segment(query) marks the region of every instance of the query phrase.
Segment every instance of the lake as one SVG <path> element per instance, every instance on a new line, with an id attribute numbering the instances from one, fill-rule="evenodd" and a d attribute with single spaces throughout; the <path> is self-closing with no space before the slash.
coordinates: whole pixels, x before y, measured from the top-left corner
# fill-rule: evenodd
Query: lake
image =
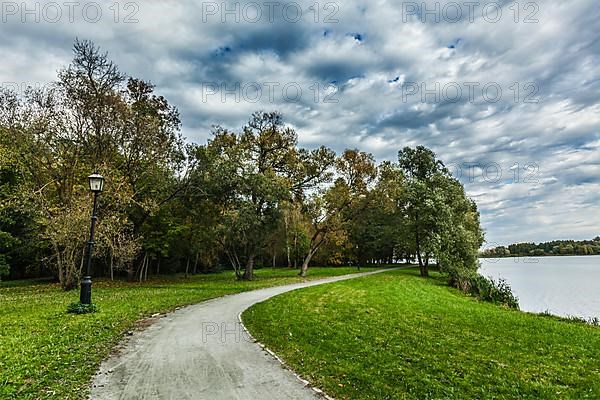
<path id="1" fill-rule="evenodd" d="M 510 284 L 514 294 L 518 297 L 521 311 L 541 312 L 548 311 L 554 315 L 567 316 L 576 316 L 588 319 L 593 317 L 600 318 L 600 256 L 561 256 L 559 257 L 489 258 L 480 259 L 482 265 L 479 271 L 482 275 L 496 279 L 503 278 Z"/>

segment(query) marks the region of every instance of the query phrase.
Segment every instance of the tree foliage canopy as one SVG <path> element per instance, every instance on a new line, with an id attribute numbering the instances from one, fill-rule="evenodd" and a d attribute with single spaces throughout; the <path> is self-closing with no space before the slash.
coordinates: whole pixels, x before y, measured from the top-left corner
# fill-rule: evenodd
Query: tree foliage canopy
<path id="1" fill-rule="evenodd" d="M 149 82 L 124 74 L 97 46 L 87 41 L 75 41 L 73 62 L 58 72 L 57 81 L 42 89 L 30 90 L 22 97 L 6 91 L 0 92 L 0 274 L 13 276 L 54 274 L 66 290 L 75 286 L 80 277 L 89 223 L 90 199 L 85 176 L 97 171 L 106 177 L 105 191 L 101 194 L 95 256 L 96 274 L 126 273 L 129 279 L 145 279 L 149 273 L 209 271 L 220 268 L 232 268 L 239 279 L 252 279 L 254 269 L 267 264 L 299 268 L 300 275 L 307 274 L 310 263 L 358 265 L 418 260 L 422 275 L 427 276 L 430 260 L 435 260 L 440 268 L 452 274 L 477 271 L 477 251 L 483 240 L 477 207 L 432 151 L 422 146 L 401 149 L 396 162 L 377 163 L 372 155 L 357 149 L 347 149 L 339 155 L 325 147 L 309 149 L 298 146 L 298 134 L 278 112 L 255 112 L 239 131 L 216 125 L 207 143 L 185 143 L 180 133 L 180 114 Z"/>

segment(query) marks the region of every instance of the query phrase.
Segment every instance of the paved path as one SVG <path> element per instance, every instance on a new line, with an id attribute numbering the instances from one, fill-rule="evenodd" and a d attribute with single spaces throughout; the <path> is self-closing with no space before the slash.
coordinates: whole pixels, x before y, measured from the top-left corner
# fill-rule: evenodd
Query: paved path
<path id="1" fill-rule="evenodd" d="M 296 378 L 292 372 L 284 368 L 273 358 L 247 337 L 238 321 L 238 315 L 252 305 L 279 294 L 296 289 L 384 272 L 392 269 L 374 271 L 257 290 L 218 298 L 184 308 L 169 314 L 144 330 L 133 335 L 119 354 L 104 361 L 93 382 L 90 398 L 99 400 L 118 399 L 170 399 L 175 400 L 196 399 L 216 400 L 229 399 L 250 400 L 323 399 Z"/>

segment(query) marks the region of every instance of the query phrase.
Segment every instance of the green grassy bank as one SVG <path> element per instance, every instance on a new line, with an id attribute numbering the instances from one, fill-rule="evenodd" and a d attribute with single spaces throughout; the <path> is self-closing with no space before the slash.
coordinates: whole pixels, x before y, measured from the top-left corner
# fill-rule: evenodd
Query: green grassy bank
<path id="1" fill-rule="evenodd" d="M 477 301 L 447 286 L 440 280 L 419 278 L 415 270 L 402 270 L 289 292 L 254 306 L 243 314 L 243 320 L 255 337 L 272 349 L 304 377 L 337 399 L 600 399 L 600 328 L 557 318 L 524 313 Z"/>
<path id="2" fill-rule="evenodd" d="M 141 284 L 102 280 L 94 281 L 93 300 L 101 308 L 97 314 L 75 315 L 65 313 L 68 304 L 78 300 L 78 291 L 62 292 L 57 284 L 33 282 L 0 282 L 0 399 L 81 399 L 85 397 L 90 379 L 101 361 L 119 340 L 124 332 L 132 328 L 137 320 L 155 313 L 168 311 L 178 306 L 187 305 L 220 296 L 265 287 L 302 281 L 295 270 L 281 269 L 264 269 L 256 271 L 257 279 L 251 282 L 236 281 L 232 272 L 210 275 L 197 275 L 189 278 L 177 277 L 150 280 Z M 346 274 L 356 272 L 356 268 L 311 268 L 309 279 Z"/>

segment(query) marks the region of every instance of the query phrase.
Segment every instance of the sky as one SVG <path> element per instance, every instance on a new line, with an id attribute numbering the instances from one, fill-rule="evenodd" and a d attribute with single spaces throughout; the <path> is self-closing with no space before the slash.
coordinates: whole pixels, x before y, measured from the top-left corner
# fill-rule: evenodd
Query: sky
<path id="1" fill-rule="evenodd" d="M 427 1 L 409 2 L 382 0 L 358 1 L 147 1 L 95 2 L 3 1 L 0 5 L 0 85 L 19 91 L 56 80 L 56 72 L 70 62 L 74 38 L 93 40 L 126 74 L 148 80 L 181 112 L 184 136 L 191 142 L 205 142 L 215 124 L 238 130 L 255 110 L 279 110 L 299 134 L 299 145 L 310 148 L 325 145 L 339 152 L 351 147 L 370 152 L 379 160 L 397 160 L 397 151 L 405 146 L 427 145 L 446 163 L 479 206 L 488 247 L 516 242 L 561 239 L 590 239 L 600 234 L 600 23 L 600 7 L 596 0 L 496 1 Z"/>

